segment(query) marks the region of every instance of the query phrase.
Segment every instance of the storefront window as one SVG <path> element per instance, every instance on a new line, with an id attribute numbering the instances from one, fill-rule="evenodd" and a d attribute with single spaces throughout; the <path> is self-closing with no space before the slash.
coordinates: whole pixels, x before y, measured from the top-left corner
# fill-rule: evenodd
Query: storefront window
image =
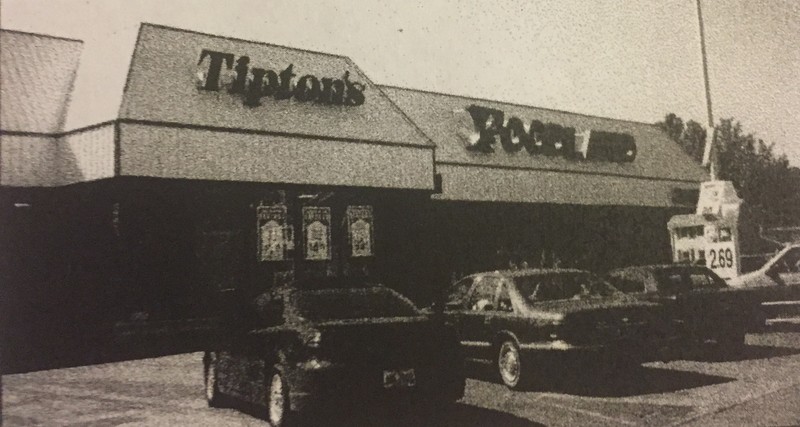
<path id="1" fill-rule="evenodd" d="M 331 241 L 331 212 L 329 207 L 303 207 L 303 222 L 305 246 L 305 258 L 308 260 L 331 260 L 331 249 L 330 245 Z"/>
<path id="2" fill-rule="evenodd" d="M 287 259 L 287 251 L 288 247 L 287 243 L 292 237 L 289 232 L 287 225 L 287 209 L 285 205 L 273 205 L 271 206 L 259 206 L 257 210 L 258 221 L 259 261 L 282 261 Z"/>
<path id="3" fill-rule="evenodd" d="M 374 255 L 373 250 L 373 215 L 371 206 L 347 206 L 348 235 L 351 246 L 351 257 L 368 257 Z"/>

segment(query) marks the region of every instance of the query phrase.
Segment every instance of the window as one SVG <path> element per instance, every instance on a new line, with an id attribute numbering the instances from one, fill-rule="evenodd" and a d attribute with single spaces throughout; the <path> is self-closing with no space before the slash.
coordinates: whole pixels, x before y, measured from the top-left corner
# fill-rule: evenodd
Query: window
<path id="1" fill-rule="evenodd" d="M 498 279 L 494 277 L 483 277 L 479 279 L 469 300 L 468 306 L 471 310 L 482 311 L 490 309 L 493 301 L 498 284 Z"/>
<path id="2" fill-rule="evenodd" d="M 508 283 L 502 282 L 498 288 L 497 297 L 497 310 L 505 312 L 513 312 L 513 308 L 510 296 L 508 289 Z"/>
<path id="3" fill-rule="evenodd" d="M 557 274 L 524 276 L 514 278 L 518 290 L 531 302 L 571 299 L 575 299 L 608 296 L 619 292 L 606 282 L 588 274 L 582 273 Z"/>
<path id="4" fill-rule="evenodd" d="M 448 292 L 448 298 L 446 303 L 448 306 L 461 305 L 464 301 L 467 294 L 470 290 L 474 282 L 474 277 L 467 277 L 457 282 L 451 286 Z"/>
<path id="5" fill-rule="evenodd" d="M 693 273 L 689 275 L 689 280 L 693 289 L 712 288 L 714 283 L 712 279 L 708 276 L 704 274 L 698 273 Z"/>
<path id="6" fill-rule="evenodd" d="M 625 293 L 640 293 L 645 291 L 645 285 L 646 275 L 643 271 L 636 269 L 631 269 L 629 270 L 618 271 L 609 274 L 607 278 L 612 285 L 617 289 Z"/>

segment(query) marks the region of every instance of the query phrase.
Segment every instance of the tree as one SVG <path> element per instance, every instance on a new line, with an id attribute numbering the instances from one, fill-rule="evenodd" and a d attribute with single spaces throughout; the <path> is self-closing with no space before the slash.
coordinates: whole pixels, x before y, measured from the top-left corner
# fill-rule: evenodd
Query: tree
<path id="1" fill-rule="evenodd" d="M 702 161 L 703 153 L 707 134 L 705 128 L 697 122 L 690 120 L 684 124 L 683 120 L 671 112 L 670 114 L 666 115 L 663 122 L 657 122 L 656 125 L 666 132 L 670 138 L 679 143 L 684 150 L 695 160 L 699 163 Z"/>
<path id="2" fill-rule="evenodd" d="M 754 134 L 744 132 L 741 123 L 730 118 L 721 120 L 714 130 L 712 154 L 717 168 L 717 179 L 732 181 L 739 194 L 744 200 L 742 208 L 740 230 L 748 234 L 759 227 L 795 226 L 800 225 L 800 169 L 789 165 L 788 159 L 785 155 L 777 156 L 773 150 L 773 145 L 756 138 Z M 673 114 L 667 114 L 663 122 L 656 123 L 695 160 L 699 163 L 702 159 L 706 133 L 702 126 L 696 122 L 690 121 L 684 126 L 682 119 Z"/>

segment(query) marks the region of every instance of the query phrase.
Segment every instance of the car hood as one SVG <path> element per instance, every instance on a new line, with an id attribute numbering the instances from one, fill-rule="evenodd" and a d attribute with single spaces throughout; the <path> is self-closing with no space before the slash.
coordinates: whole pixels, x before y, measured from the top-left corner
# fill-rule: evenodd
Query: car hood
<path id="1" fill-rule="evenodd" d="M 732 278 L 727 281 L 728 285 L 734 288 L 756 288 L 763 287 L 780 286 L 780 284 L 768 277 L 763 271 L 758 270 Z"/>

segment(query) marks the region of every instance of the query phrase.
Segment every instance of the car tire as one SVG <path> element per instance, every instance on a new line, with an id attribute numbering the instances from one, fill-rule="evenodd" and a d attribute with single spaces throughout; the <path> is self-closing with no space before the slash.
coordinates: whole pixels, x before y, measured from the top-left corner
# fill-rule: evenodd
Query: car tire
<path id="1" fill-rule="evenodd" d="M 218 355 L 214 352 L 206 352 L 204 359 L 204 364 L 205 396 L 209 407 L 223 407 L 222 397 L 219 391 L 218 384 Z"/>
<path id="2" fill-rule="evenodd" d="M 497 366 L 500 379 L 509 389 L 518 390 L 525 388 L 529 383 L 528 373 L 529 369 L 523 363 L 523 359 L 518 345 L 514 341 L 508 340 L 501 343 L 497 352 Z"/>
<path id="3" fill-rule="evenodd" d="M 266 416 L 267 420 L 272 427 L 285 427 L 290 425 L 290 420 L 289 389 L 284 377 L 281 372 L 276 370 L 269 373 L 266 377 Z"/>

